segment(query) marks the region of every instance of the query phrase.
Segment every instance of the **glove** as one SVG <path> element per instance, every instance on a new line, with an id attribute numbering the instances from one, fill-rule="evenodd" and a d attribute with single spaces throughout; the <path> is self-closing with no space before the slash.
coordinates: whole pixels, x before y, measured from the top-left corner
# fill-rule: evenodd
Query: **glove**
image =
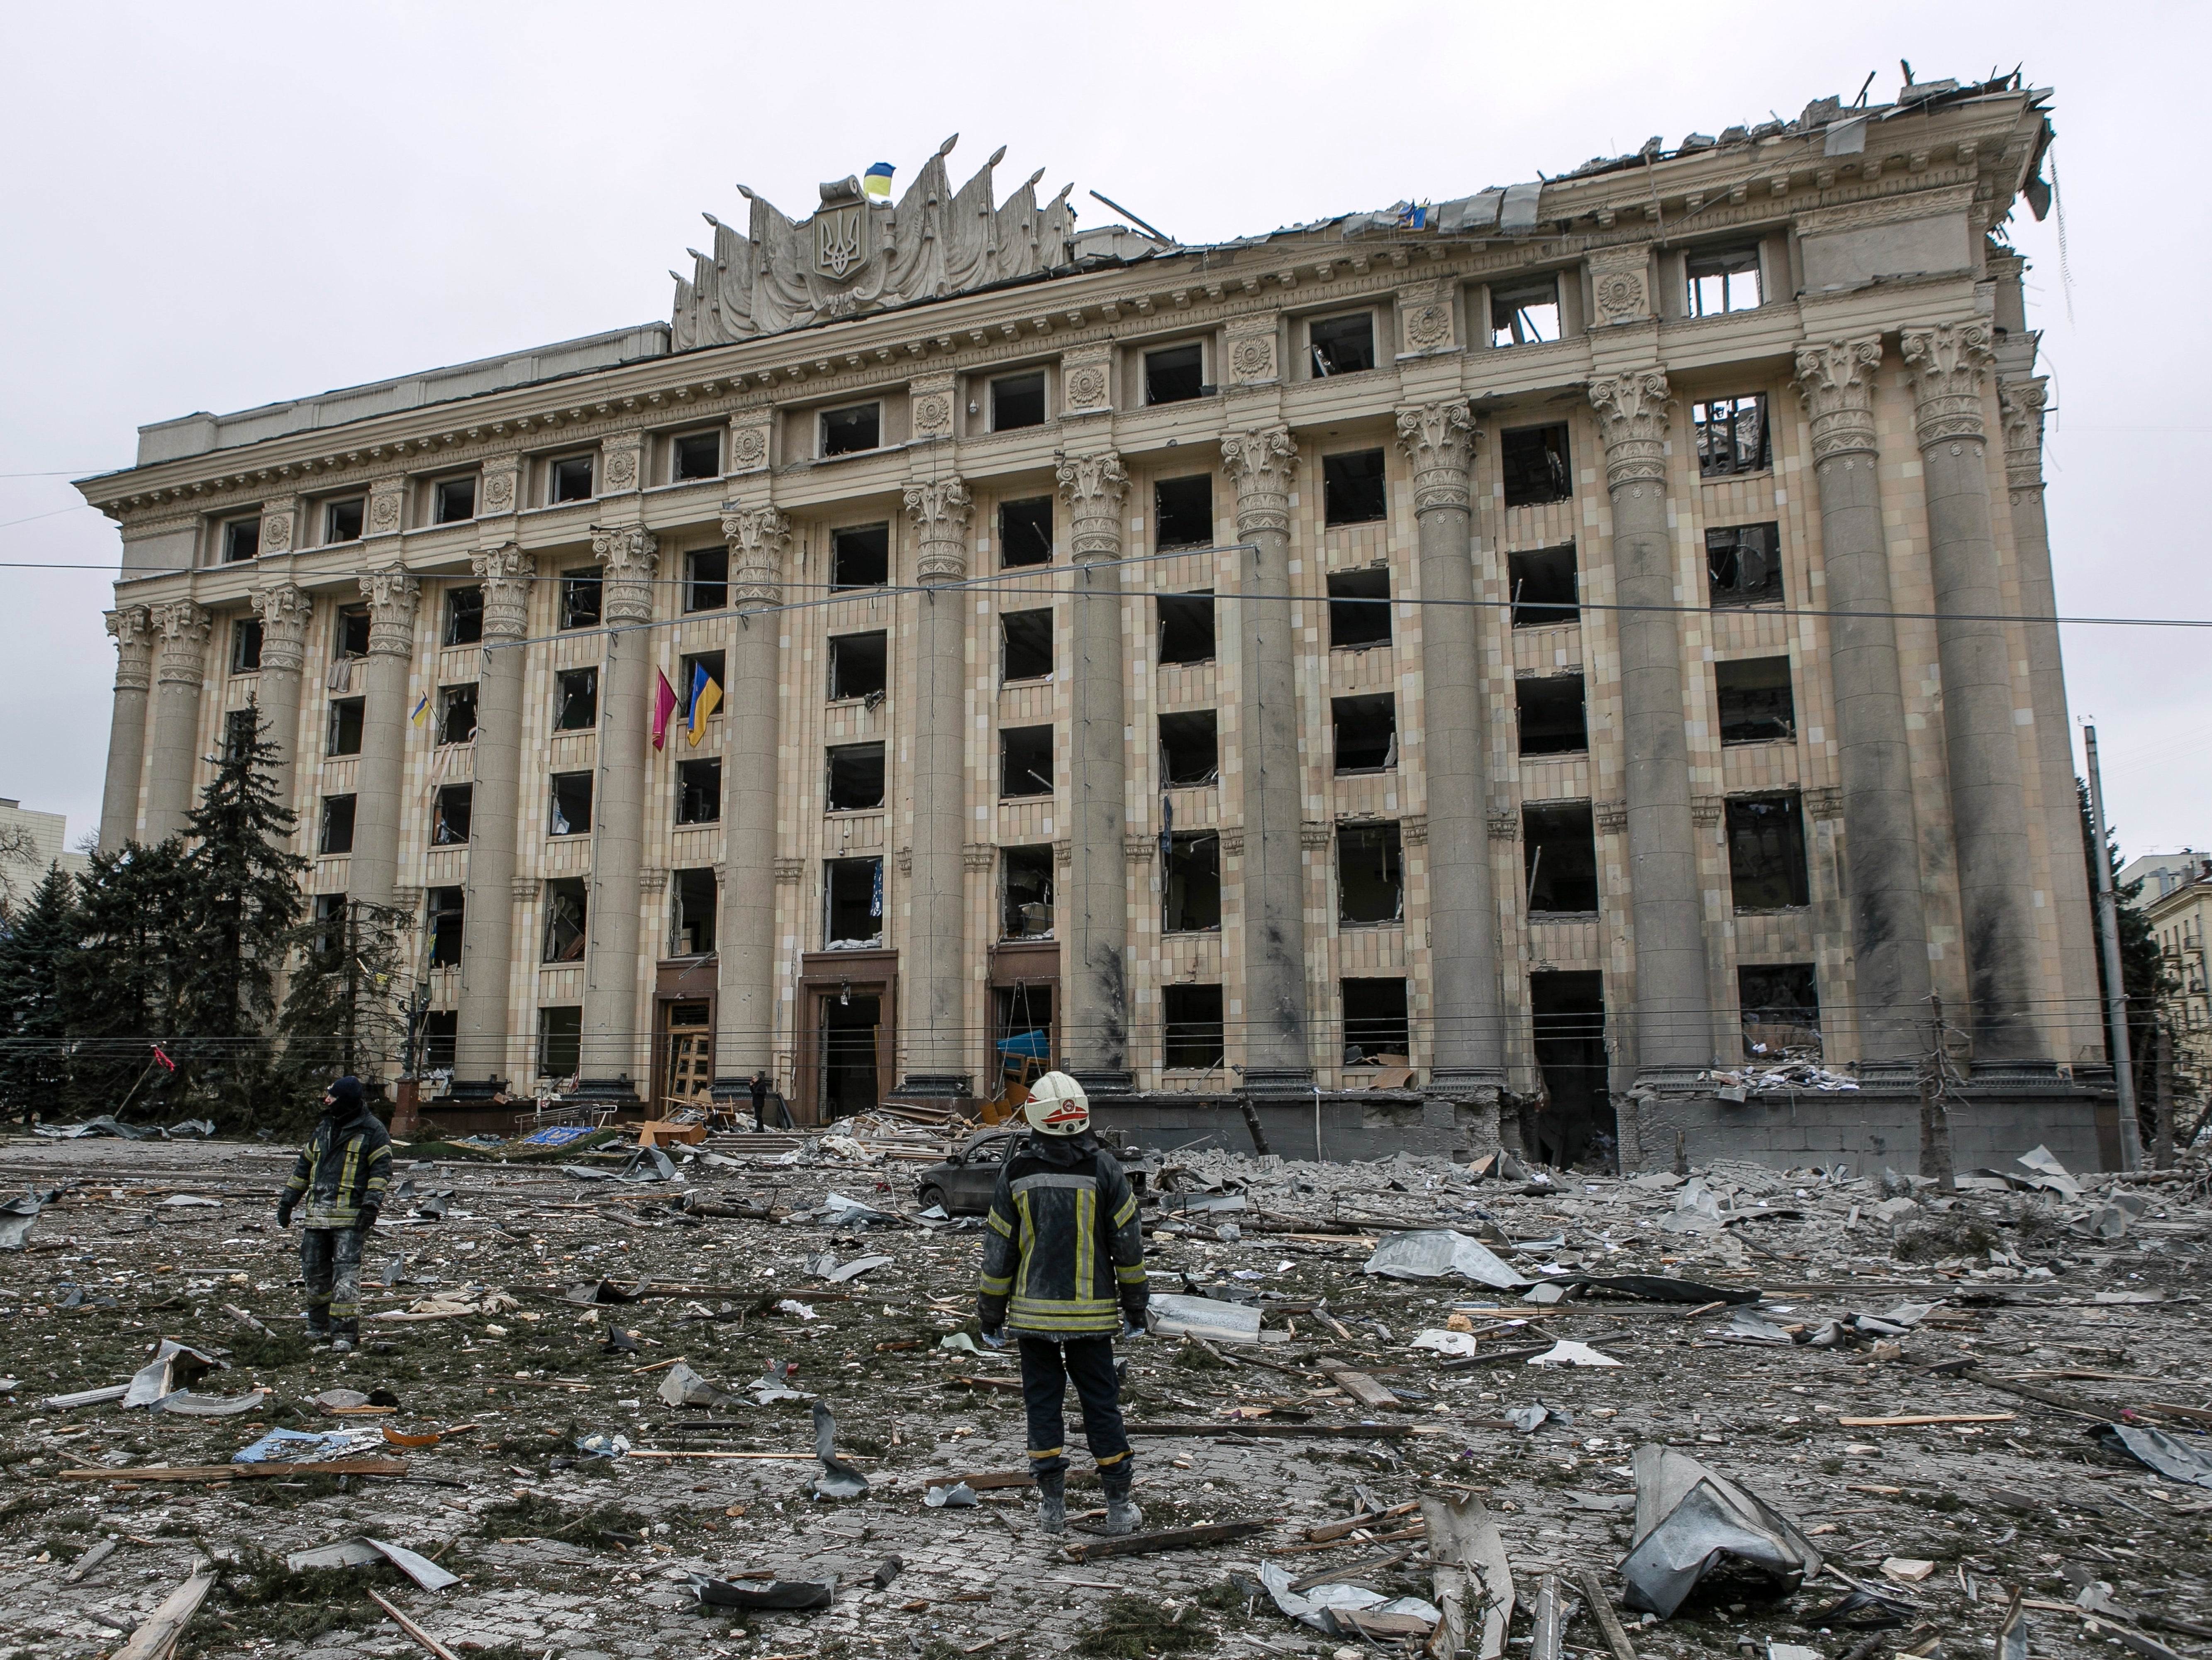
<path id="1" fill-rule="evenodd" d="M 275 1213 L 280 1228 L 289 1229 L 291 1224 L 294 1208 L 294 1204 L 289 1199 L 279 1201 Z"/>
<path id="2" fill-rule="evenodd" d="M 980 1329 L 981 1341 L 988 1347 L 995 1350 L 1004 1348 L 1006 1341 L 1001 1328 L 993 1327 Z"/>
<path id="3" fill-rule="evenodd" d="M 358 1212 L 357 1230 L 364 1235 L 374 1230 L 380 1213 L 380 1207 L 364 1206 Z"/>
<path id="4" fill-rule="evenodd" d="M 1147 1329 L 1146 1303 L 1123 1304 L 1121 1310 L 1124 1324 L 1123 1335 L 1132 1337 L 1145 1335 Z"/>

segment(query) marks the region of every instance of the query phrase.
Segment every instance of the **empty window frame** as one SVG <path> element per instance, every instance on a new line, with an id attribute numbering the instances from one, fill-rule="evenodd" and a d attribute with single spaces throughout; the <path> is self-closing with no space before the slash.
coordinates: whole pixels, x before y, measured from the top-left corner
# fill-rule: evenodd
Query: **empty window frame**
<path id="1" fill-rule="evenodd" d="M 437 716 L 437 741 L 441 745 L 465 744 L 475 737 L 477 723 L 478 684 L 475 683 L 440 688 Z"/>
<path id="2" fill-rule="evenodd" d="M 890 528 L 888 523 L 839 529 L 831 533 L 831 586 L 842 589 L 883 586 L 890 581 Z"/>
<path id="3" fill-rule="evenodd" d="M 250 704 L 244 708 L 232 709 L 226 712 L 223 723 L 223 752 L 226 758 L 234 760 L 245 755 L 257 739 L 262 724 L 257 705 Z"/>
<path id="4" fill-rule="evenodd" d="M 471 831 L 472 807 L 472 784 L 464 783 L 440 786 L 434 798 L 430 842 L 434 846 L 464 845 L 469 842 Z"/>
<path id="5" fill-rule="evenodd" d="M 427 958 L 430 967 L 458 967 L 462 958 L 465 913 L 465 890 L 459 886 L 433 886 L 425 893 Z"/>
<path id="6" fill-rule="evenodd" d="M 831 948 L 872 944 L 882 939 L 884 909 L 884 861 L 878 857 L 826 860 L 824 888 L 824 943 Z"/>
<path id="7" fill-rule="evenodd" d="M 1212 661 L 1216 654 L 1215 599 L 1210 590 L 1188 594 L 1157 596 L 1158 648 L 1158 662 L 1164 666 L 1199 664 Z"/>
<path id="8" fill-rule="evenodd" d="M 1708 529 L 1705 535 L 1711 604 L 1716 607 L 1782 604 L 1784 598 L 1783 575 L 1778 550 L 1778 523 Z"/>
<path id="9" fill-rule="evenodd" d="M 446 594 L 442 643 L 447 647 L 480 643 L 483 637 L 483 591 L 480 587 L 470 586 L 450 588 Z"/>
<path id="10" fill-rule="evenodd" d="M 1361 649 L 1391 644 L 1392 637 L 1389 569 L 1378 568 L 1334 573 L 1328 576 L 1329 643 L 1332 649 Z"/>
<path id="11" fill-rule="evenodd" d="M 877 449 L 881 444 L 881 404 L 872 403 L 823 411 L 819 417 L 820 453 L 824 458 Z"/>
<path id="12" fill-rule="evenodd" d="M 1578 673 L 1516 679 L 1518 754 L 1528 757 L 1585 752 L 1588 749 L 1584 677 Z"/>
<path id="13" fill-rule="evenodd" d="M 224 562 L 235 562 L 254 559 L 259 553 L 260 524 L 258 518 L 235 519 L 221 526 L 221 557 Z"/>
<path id="14" fill-rule="evenodd" d="M 671 482 L 677 483 L 717 478 L 721 473 L 720 432 L 712 430 L 678 435 L 671 441 Z"/>
<path id="15" fill-rule="evenodd" d="M 1759 252 L 1756 244 L 1690 253 L 1686 259 L 1686 313 L 1694 319 L 1755 308 L 1762 303 Z"/>
<path id="16" fill-rule="evenodd" d="M 556 714 L 554 724 L 555 731 L 581 731 L 592 729 L 597 725 L 597 695 L 599 671 L 595 666 L 558 671 L 556 677 Z"/>
<path id="17" fill-rule="evenodd" d="M 714 951 L 718 887 L 712 867 L 690 867 L 674 870 L 671 882 L 670 957 L 702 957 Z"/>
<path id="18" fill-rule="evenodd" d="M 597 628 L 602 620 L 603 584 L 600 570 L 594 567 L 580 567 L 562 572 L 560 587 L 560 626 L 563 630 Z"/>
<path id="19" fill-rule="evenodd" d="M 264 635 L 264 623 L 258 618 L 244 618 L 234 622 L 232 629 L 229 672 L 235 675 L 258 672 L 260 668 Z"/>
<path id="20" fill-rule="evenodd" d="M 880 742 L 828 746 L 826 752 L 825 806 L 829 812 L 870 811 L 883 808 L 885 794 L 885 745 Z"/>
<path id="21" fill-rule="evenodd" d="M 720 758 L 702 758 L 678 762 L 677 768 L 677 824 L 683 826 L 717 823 L 720 818 L 722 769 Z"/>
<path id="22" fill-rule="evenodd" d="M 1723 745 L 1759 743 L 1795 739 L 1796 730 L 1790 660 L 1786 656 L 1718 661 L 1714 666 L 1720 735 Z"/>
<path id="23" fill-rule="evenodd" d="M 1044 374 L 1041 370 L 991 380 L 989 390 L 993 432 L 1005 431 L 1042 425 L 1046 421 L 1046 391 Z"/>
<path id="24" fill-rule="evenodd" d="M 578 1075 L 580 1067 L 581 1014 L 580 1006 L 540 1007 L 538 1015 L 536 1068 L 539 1076 L 552 1079 L 566 1079 Z"/>
<path id="25" fill-rule="evenodd" d="M 829 642 L 829 696 L 832 701 L 855 698 L 881 698 L 887 690 L 888 661 L 887 631 L 830 636 Z"/>
<path id="26" fill-rule="evenodd" d="M 1391 925 L 1403 921 L 1404 888 L 1401 829 L 1396 823 L 1340 824 L 1337 828 L 1337 878 L 1339 921 L 1346 926 Z"/>
<path id="27" fill-rule="evenodd" d="M 1001 568 L 1014 568 L 1048 563 L 1054 556 L 1054 503 L 1050 496 L 1008 502 L 1001 504 L 999 514 Z"/>
<path id="28" fill-rule="evenodd" d="M 1809 879 L 1799 796 L 1794 792 L 1730 798 L 1725 802 L 1726 826 L 1734 906 L 1739 911 L 1773 910 L 1801 907 L 1809 904 Z"/>
<path id="29" fill-rule="evenodd" d="M 679 659 L 675 688 L 678 698 L 678 714 L 680 723 L 688 728 L 693 724 L 694 708 L 703 708 L 702 725 L 719 709 L 725 695 L 725 654 L 720 650 L 684 654 Z"/>
<path id="30" fill-rule="evenodd" d="M 1005 683 L 1050 678 L 1054 671 L 1053 611 L 1049 608 L 1001 614 L 1001 678 Z"/>
<path id="31" fill-rule="evenodd" d="M 343 942 L 348 921 L 349 901 L 347 894 L 319 894 L 313 897 L 312 914 L 314 928 L 309 948 L 313 953 L 321 954 L 337 949 Z"/>
<path id="32" fill-rule="evenodd" d="M 1213 478 L 1208 474 L 1156 481 L 1154 490 L 1156 549 L 1211 546 L 1214 538 L 1212 493 Z"/>
<path id="33" fill-rule="evenodd" d="M 1553 626 L 1578 622 L 1578 584 L 1575 547 L 1571 544 L 1561 547 L 1510 554 L 1508 560 L 1508 575 L 1510 591 L 1512 624 L 1515 628 Z"/>
<path id="34" fill-rule="evenodd" d="M 694 550 L 686 556 L 684 607 L 687 613 L 721 611 L 729 605 L 729 557 L 726 546 Z"/>
<path id="35" fill-rule="evenodd" d="M 1171 1070 L 1206 1070 L 1219 1067 L 1226 1061 L 1223 988 L 1219 985 L 1170 984 L 1162 988 L 1163 1018 L 1163 1067 Z"/>
<path id="36" fill-rule="evenodd" d="M 550 776 L 549 834 L 554 836 L 586 835 L 591 830 L 594 776 L 589 770 L 554 774 Z"/>
<path id="37" fill-rule="evenodd" d="M 1765 394 L 1747 395 L 1698 401 L 1692 404 L 1692 423 L 1701 477 L 1710 477 L 1763 471 L 1770 465 Z"/>
<path id="38" fill-rule="evenodd" d="M 426 1072 L 452 1071 L 457 1057 L 458 1009 L 430 1010 L 422 1012 L 421 1027 L 422 1066 Z"/>
<path id="39" fill-rule="evenodd" d="M 549 463 L 547 499 L 550 504 L 590 501 L 594 494 L 595 459 L 590 453 L 557 459 Z"/>
<path id="40" fill-rule="evenodd" d="M 1372 369 L 1376 366 L 1374 319 L 1371 312 L 1362 312 L 1311 321 L 1308 328 L 1310 357 L 1315 376 L 1322 377 Z"/>
<path id="41" fill-rule="evenodd" d="M 1818 1059 L 1823 1046 L 1816 971 L 1814 964 L 1740 965 L 1736 974 L 1746 1056 L 1776 1055 L 1794 1051 Z"/>
<path id="42" fill-rule="evenodd" d="M 477 480 L 473 475 L 436 481 L 430 489 L 433 524 L 442 525 L 467 521 L 475 518 L 477 493 Z"/>
<path id="43" fill-rule="evenodd" d="M 1050 845 L 1001 849 L 1001 937 L 1010 939 L 1052 938 L 1054 930 L 1054 851 Z"/>
<path id="44" fill-rule="evenodd" d="M 1002 798 L 1010 799 L 1049 795 L 1054 788 L 1053 743 L 1054 727 L 1048 724 L 1003 729 L 1000 735 Z"/>
<path id="45" fill-rule="evenodd" d="M 1158 718 L 1163 784 L 1169 787 L 1206 786 L 1217 781 L 1218 765 L 1218 712 L 1210 709 L 1162 714 Z"/>
<path id="46" fill-rule="evenodd" d="M 1522 283 L 1493 284 L 1490 290 L 1490 332 L 1492 347 L 1500 349 L 1528 344 L 1555 342 L 1561 337 L 1558 277 L 1548 276 Z"/>
<path id="47" fill-rule="evenodd" d="M 370 618 L 367 605 L 348 605 L 338 610 L 334 623 L 333 644 L 335 654 L 341 658 L 356 659 L 367 656 L 370 631 Z"/>
<path id="48" fill-rule="evenodd" d="M 1387 485 L 1383 450 L 1378 448 L 1322 458 L 1325 524 L 1330 526 L 1382 520 L 1387 516 Z"/>
<path id="49" fill-rule="evenodd" d="M 1397 749 L 1394 694 L 1384 693 L 1332 698 L 1334 773 L 1338 775 L 1384 771 L 1396 766 Z"/>
<path id="50" fill-rule="evenodd" d="M 546 880 L 546 916 L 541 950 L 543 962 L 552 963 L 582 961 L 587 940 L 586 923 L 587 913 L 586 884 L 582 878 L 557 878 Z"/>
<path id="51" fill-rule="evenodd" d="M 1401 978 L 1348 978 L 1340 982 L 1343 1018 L 1343 1064 L 1349 1066 L 1376 1064 L 1408 1065 L 1411 1053 L 1407 981 Z"/>
<path id="52" fill-rule="evenodd" d="M 331 702 L 326 738 L 326 754 L 334 757 L 357 755 L 361 752 L 364 716 L 365 699 L 361 697 L 337 698 Z"/>
<path id="53" fill-rule="evenodd" d="M 1205 396 L 1209 390 L 1204 380 L 1204 350 L 1201 344 L 1194 343 L 1147 352 L 1143 357 L 1146 404 L 1160 404 L 1194 400 Z"/>
<path id="54" fill-rule="evenodd" d="M 323 506 L 323 541 L 326 545 L 359 540 L 363 532 L 366 498 L 356 496 L 326 502 Z"/>
<path id="55" fill-rule="evenodd" d="M 353 848 L 356 818 L 356 798 L 351 794 L 325 796 L 322 799 L 317 849 L 319 855 L 349 854 Z"/>
<path id="56" fill-rule="evenodd" d="M 1562 423 L 1506 430 L 1500 435 L 1499 446 L 1505 504 L 1508 508 L 1538 505 L 1570 499 L 1572 490 L 1569 428 Z"/>
<path id="57" fill-rule="evenodd" d="M 1595 915 L 1599 909 L 1598 869 L 1592 808 L 1587 801 L 1523 806 L 1523 893 L 1530 915 Z"/>
<path id="58" fill-rule="evenodd" d="M 1166 839 L 1164 887 L 1163 929 L 1167 933 L 1218 932 L 1221 926 L 1221 860 L 1219 835 L 1213 830 L 1174 831 Z"/>

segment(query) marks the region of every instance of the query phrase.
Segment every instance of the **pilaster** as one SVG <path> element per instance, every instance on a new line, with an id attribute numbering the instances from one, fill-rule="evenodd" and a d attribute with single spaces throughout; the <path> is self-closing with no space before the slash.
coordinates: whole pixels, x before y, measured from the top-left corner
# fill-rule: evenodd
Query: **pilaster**
<path id="1" fill-rule="evenodd" d="M 776 1011 L 775 922 L 777 854 L 776 792 L 756 784 L 776 776 L 781 618 L 770 611 L 781 605 L 791 532 L 787 516 L 772 506 L 725 507 L 721 527 L 730 551 L 732 596 L 740 620 L 731 638 L 725 711 L 725 845 L 720 869 L 714 1090 L 718 1098 L 736 1099 L 756 1068 L 787 1089 L 790 1080 L 775 1080 L 775 1029 Z"/>
<path id="2" fill-rule="evenodd" d="M 152 679 L 152 617 L 146 605 L 129 605 L 106 613 L 106 626 L 118 652 L 100 832 L 100 850 L 112 854 L 136 835 L 138 822 L 141 784 L 147 739 L 148 706 Z"/>
<path id="3" fill-rule="evenodd" d="M 298 743 L 302 672 L 306 657 L 307 631 L 314 611 L 310 595 L 295 585 L 278 583 L 257 588 L 249 597 L 263 628 L 259 678 L 255 697 L 260 718 L 278 752 L 269 771 L 271 788 L 280 804 L 296 812 L 293 792 Z"/>
<path id="4" fill-rule="evenodd" d="M 536 879 L 517 879 L 526 665 L 525 648 L 536 564 L 514 542 L 502 542 L 480 549 L 470 559 L 483 597 L 483 623 L 471 789 L 471 830 L 466 873 L 453 1095 L 483 1098 L 497 1092 L 514 1051 L 510 977 L 518 947 L 517 918 L 538 895 Z"/>
<path id="5" fill-rule="evenodd" d="M 410 677 L 421 589 L 417 580 L 397 566 L 365 572 L 357 581 L 369 611 L 369 636 L 365 669 L 362 746 L 356 773 L 354 852 L 349 865 L 348 891 L 353 898 L 380 905 L 392 905 L 397 877 Z"/>
<path id="6" fill-rule="evenodd" d="M 151 609 L 150 627 L 160 642 L 155 672 L 153 757 L 149 781 L 144 840 L 151 845 L 184 831 L 191 806 L 199 742 L 199 706 L 206 671 L 206 653 L 212 622 L 210 613 L 188 599 L 158 605 Z"/>

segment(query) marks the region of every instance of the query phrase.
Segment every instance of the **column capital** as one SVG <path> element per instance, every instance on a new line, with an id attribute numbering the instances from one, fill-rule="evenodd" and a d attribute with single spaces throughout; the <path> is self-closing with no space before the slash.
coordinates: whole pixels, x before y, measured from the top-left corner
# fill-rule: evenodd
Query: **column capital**
<path id="1" fill-rule="evenodd" d="M 963 481 L 956 476 L 909 483 L 903 490 L 904 508 L 918 531 L 921 550 L 917 575 L 919 581 L 928 586 L 962 581 L 968 575 L 968 538 L 972 514 L 972 500 Z"/>
<path id="2" fill-rule="evenodd" d="M 152 623 L 150 610 L 143 605 L 124 606 L 106 614 L 106 629 L 116 643 L 118 655 L 115 687 L 118 690 L 147 690 L 151 685 Z"/>
<path id="3" fill-rule="evenodd" d="M 1413 468 L 1416 514 L 1447 509 L 1466 512 L 1470 507 L 1469 469 L 1479 441 L 1466 400 L 1452 399 L 1398 410 L 1395 419 L 1399 446 Z"/>
<path id="4" fill-rule="evenodd" d="M 1072 545 L 1076 562 L 1118 558 L 1122 549 L 1121 517 L 1128 490 L 1127 473 L 1117 453 L 1109 450 L 1091 454 L 1061 457 L 1054 471 L 1059 494 L 1069 507 L 1073 520 Z"/>
<path id="5" fill-rule="evenodd" d="M 204 679 L 205 651 L 212 624 L 211 613 L 188 599 L 165 603 L 152 608 L 152 628 L 161 636 L 158 675 L 161 683 L 199 687 Z"/>
<path id="6" fill-rule="evenodd" d="M 1978 319 L 1961 324 L 1943 324 L 1902 331 L 1901 346 L 1915 399 L 1916 436 L 1923 449 L 1949 440 L 1987 441 L 1982 399 L 1983 384 L 1994 362 L 1994 331 L 1991 324 Z"/>
<path id="7" fill-rule="evenodd" d="M 1590 382 L 1588 393 L 1599 418 L 1607 459 L 1608 489 L 1650 481 L 1663 483 L 1665 469 L 1663 448 L 1674 403 L 1664 368 L 1655 368 L 1617 375 L 1598 377 Z"/>
<path id="8" fill-rule="evenodd" d="M 1288 428 L 1281 425 L 1229 434 L 1221 440 L 1223 463 L 1237 489 L 1237 531 L 1241 538 L 1261 532 L 1287 532 L 1289 514 L 1288 496 L 1298 460 L 1297 447 Z"/>
<path id="9" fill-rule="evenodd" d="M 250 596 L 251 604 L 263 623 L 263 642 L 260 660 L 262 671 L 299 674 L 304 665 L 307 631 L 313 616 L 313 598 L 296 585 L 286 583 L 256 588 Z"/>
<path id="10" fill-rule="evenodd" d="M 1796 379 L 1793 383 L 1811 422 L 1814 455 L 1816 464 L 1834 456 L 1876 453 L 1876 426 L 1872 408 L 1875 375 L 1883 356 L 1879 335 L 1853 340 L 1800 344 L 1795 356 Z"/>
<path id="11" fill-rule="evenodd" d="M 653 613 L 653 582 L 657 570 L 658 539 L 642 526 L 592 526 L 592 553 L 603 567 L 603 614 L 610 623 L 635 623 L 649 621 Z"/>
<path id="12" fill-rule="evenodd" d="M 2008 488 L 2015 491 L 2042 489 L 2041 464 L 2045 416 L 2047 402 L 2047 380 L 2044 377 L 2000 378 L 1997 389 Z"/>
<path id="13" fill-rule="evenodd" d="M 721 519 L 722 530 L 730 547 L 734 600 L 742 611 L 781 605 L 783 562 L 792 535 L 787 516 L 774 506 L 726 508 Z"/>
<path id="14" fill-rule="evenodd" d="M 470 569 L 481 581 L 483 598 L 483 639 L 487 642 L 521 640 L 526 634 L 529 605 L 535 574 L 535 561 L 513 541 L 477 550 L 471 555 Z"/>
<path id="15" fill-rule="evenodd" d="M 359 579 L 360 591 L 370 607 L 370 632 L 368 648 L 370 654 L 412 658 L 414 627 L 420 599 L 420 581 L 402 569 L 397 566 L 363 574 Z"/>

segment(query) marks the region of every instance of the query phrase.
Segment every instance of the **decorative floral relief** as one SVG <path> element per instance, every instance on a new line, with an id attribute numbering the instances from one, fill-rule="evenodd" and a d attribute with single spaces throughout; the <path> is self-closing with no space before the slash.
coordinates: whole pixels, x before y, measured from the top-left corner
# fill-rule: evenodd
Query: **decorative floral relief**
<path id="1" fill-rule="evenodd" d="M 1086 366 L 1070 371 L 1066 381 L 1069 404 L 1077 407 L 1091 407 L 1103 403 L 1106 392 L 1106 375 L 1103 369 L 1096 366 Z"/>
<path id="2" fill-rule="evenodd" d="M 495 508 L 503 508 L 512 501 L 515 482 L 512 475 L 505 473 L 492 473 L 486 477 L 484 488 L 485 499 L 488 505 Z"/>
<path id="3" fill-rule="evenodd" d="M 1448 340 L 1451 332 L 1451 318 L 1448 308 L 1444 305 L 1433 303 L 1424 307 L 1409 317 L 1407 325 L 1408 339 L 1417 349 L 1426 350 L 1434 348 Z"/>

